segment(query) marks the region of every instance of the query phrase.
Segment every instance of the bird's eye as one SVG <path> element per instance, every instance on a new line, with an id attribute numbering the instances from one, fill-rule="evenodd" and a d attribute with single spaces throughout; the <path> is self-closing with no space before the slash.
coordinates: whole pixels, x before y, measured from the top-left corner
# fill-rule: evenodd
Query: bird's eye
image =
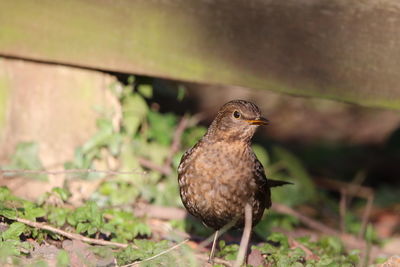
<path id="1" fill-rule="evenodd" d="M 233 117 L 237 119 L 239 119 L 241 116 L 240 112 L 236 111 L 233 112 Z"/>

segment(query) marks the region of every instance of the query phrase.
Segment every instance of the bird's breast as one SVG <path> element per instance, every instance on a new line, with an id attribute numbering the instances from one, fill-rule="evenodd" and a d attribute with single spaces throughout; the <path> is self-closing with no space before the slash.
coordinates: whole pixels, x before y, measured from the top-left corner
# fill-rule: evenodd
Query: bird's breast
<path id="1" fill-rule="evenodd" d="M 231 216 L 240 212 L 245 202 L 251 202 L 257 187 L 252 170 L 254 161 L 251 157 L 253 155 L 249 147 L 236 144 L 230 144 L 218 143 L 208 146 L 197 148 L 189 156 L 185 158 L 180 167 L 179 182 L 181 190 L 181 196 L 185 205 L 192 214 L 200 213 L 207 214 L 208 210 L 215 217 L 220 217 Z"/>

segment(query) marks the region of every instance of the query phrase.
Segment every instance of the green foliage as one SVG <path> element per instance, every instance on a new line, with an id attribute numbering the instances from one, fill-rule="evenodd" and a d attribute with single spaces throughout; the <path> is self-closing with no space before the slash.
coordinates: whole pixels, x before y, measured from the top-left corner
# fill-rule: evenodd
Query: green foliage
<path id="1" fill-rule="evenodd" d="M 161 114 L 157 112 L 150 110 L 148 114 L 149 125 L 150 127 L 148 133 L 148 137 L 153 139 L 156 143 L 167 146 L 172 142 L 173 133 L 176 126 L 177 120 L 176 115 L 171 113 Z"/>
<path id="2" fill-rule="evenodd" d="M 104 215 L 109 218 L 108 223 L 104 227 L 105 230 L 108 230 L 113 233 L 114 238 L 111 240 L 113 241 L 125 243 L 132 240 L 138 236 L 142 236 L 142 237 L 151 235 L 151 231 L 150 227 L 141 220 L 137 218 L 130 212 L 123 211 L 119 211 L 115 209 L 109 209 L 104 211 Z"/>
<path id="3" fill-rule="evenodd" d="M 153 89 L 151 85 L 146 84 L 142 84 L 137 87 L 138 92 L 144 97 L 147 98 L 152 98 L 153 94 Z"/>
<path id="4" fill-rule="evenodd" d="M 137 171 L 137 174 L 127 175 L 118 175 L 100 184 L 98 191 L 91 197 L 100 205 L 126 205 L 135 202 L 138 197 L 156 204 L 173 205 L 180 203 L 176 183 L 175 173 L 171 172 L 168 178 L 157 172 L 149 172 L 144 175 L 144 169 L 139 162 L 143 158 L 157 165 L 162 166 L 168 156 L 174 131 L 177 125 L 177 116 L 171 113 L 162 114 L 155 110 L 151 109 L 146 100 L 152 95 L 152 87 L 147 84 L 136 84 L 135 77 L 128 78 L 128 85 L 113 84 L 110 88 L 120 101 L 121 105 L 122 115 L 119 126 L 115 126 L 112 114 L 105 112 L 103 117 L 98 120 L 98 132 L 91 137 L 83 146 L 76 149 L 74 160 L 65 164 L 66 169 L 89 169 L 94 168 L 94 162 L 103 165 L 107 165 L 107 156 L 112 155 L 118 163 L 118 171 Z M 185 133 L 185 141 L 194 143 L 198 137 L 199 127 L 192 127 L 188 129 L 189 135 Z M 90 179 L 104 177 L 104 175 L 89 172 L 79 178 Z M 172 163 L 175 168 L 179 159 L 176 155 Z M 177 153 L 182 154 L 183 150 Z"/>
<path id="5" fill-rule="evenodd" d="M 260 237 L 265 238 L 268 233 L 270 233 L 270 232 L 272 228 L 276 228 L 278 227 L 287 230 L 293 230 L 295 226 L 299 225 L 299 220 L 293 216 L 277 213 L 273 211 L 266 211 L 263 218 L 253 229 Z"/>
<path id="6" fill-rule="evenodd" d="M 278 233 L 274 233 L 268 238 L 268 242 L 262 245 L 252 247 L 252 249 L 257 249 L 266 255 L 266 259 L 268 263 L 268 266 L 275 267 L 282 267 L 286 266 L 291 267 L 318 267 L 327 266 L 331 267 L 352 266 L 356 266 L 359 258 L 357 251 L 352 251 L 349 255 L 345 255 L 343 246 L 341 242 L 338 238 L 329 236 L 330 237 L 325 237 L 316 242 L 311 242 L 308 237 L 300 238 L 296 239 L 296 241 L 311 250 L 320 259 L 306 259 L 306 254 L 304 250 L 299 247 L 290 248 L 288 239 L 284 234 Z"/>
<path id="7" fill-rule="evenodd" d="M 207 130 L 208 129 L 202 126 L 198 126 L 196 127 L 192 127 L 186 130 L 183 134 L 181 142 L 183 147 L 188 148 L 189 148 L 195 145 L 195 144 L 206 132 Z"/>
<path id="8" fill-rule="evenodd" d="M 75 227 L 78 233 L 87 233 L 88 235 L 92 235 L 100 231 L 104 225 L 103 214 L 95 203 L 89 200 L 88 202 L 74 210 L 67 218 L 67 222 L 71 225 Z"/>
<path id="9" fill-rule="evenodd" d="M 6 241 L 9 240 L 19 240 L 20 235 L 24 232 L 26 228 L 25 224 L 19 222 L 15 222 L 11 224 L 7 230 L 1 233 L 1 239 Z"/>
<path id="10" fill-rule="evenodd" d="M 28 219 L 33 221 L 37 218 L 45 215 L 44 209 L 40 207 L 36 204 L 19 198 L 11 194 L 11 193 L 8 189 L 4 187 L 0 187 L 0 216 L 4 216 L 4 217 L 12 220 L 18 217 Z"/>
<path id="11" fill-rule="evenodd" d="M 0 186 L 0 216 L 9 221 L 8 229 L 0 233 L 0 263 L 11 256 L 14 261 L 24 254 L 29 254 L 30 248 L 28 243 L 21 241 L 26 238 L 33 238 L 39 243 L 48 238 L 63 239 L 63 237 L 50 232 L 32 228 L 14 220 L 18 217 L 35 221 L 39 219 L 60 228 L 87 236 L 104 238 L 115 242 L 126 243 L 134 243 L 138 248 L 129 247 L 125 249 L 114 250 L 107 248 L 92 247 L 94 252 L 101 257 L 116 257 L 119 265 L 145 260 L 169 248 L 171 244 L 167 241 L 158 241 L 143 239 L 152 237 L 151 229 L 143 218 L 137 218 L 132 211 L 131 204 L 139 200 L 158 205 L 182 206 L 179 196 L 176 175 L 176 170 L 184 150 L 194 145 L 205 133 L 207 129 L 202 126 L 193 126 L 185 130 L 181 138 L 181 148 L 172 159 L 172 170 L 170 176 L 141 166 L 140 161 L 144 159 L 162 167 L 169 155 L 174 132 L 178 123 L 177 115 L 170 113 L 160 113 L 151 103 L 153 88 L 148 84 L 140 84 L 133 76 L 128 79 L 128 85 L 115 84 L 109 87 L 121 104 L 121 111 L 103 112 L 101 117 L 97 120 L 97 132 L 81 146 L 77 148 L 73 159 L 65 164 L 65 169 L 92 169 L 101 167 L 105 170 L 109 169 L 108 162 L 110 158 L 117 163 L 114 170 L 123 171 L 134 171 L 129 175 L 118 174 L 109 178 L 100 173 L 88 172 L 76 177 L 67 177 L 73 179 L 97 179 L 104 178 L 97 190 L 85 204 L 74 209 L 68 208 L 66 204 L 72 194 L 65 188 L 54 188 L 51 192 L 47 193 L 36 203 L 17 198 L 6 188 Z M 308 248 L 320 257 L 320 261 L 306 260 L 305 252 L 299 248 L 290 248 L 287 236 L 277 233 L 269 234 L 274 226 L 290 230 L 300 223 L 295 217 L 268 211 L 265 217 L 255 229 L 258 235 L 269 239 L 267 243 L 255 247 L 265 255 L 269 266 L 355 266 L 359 257 L 356 251 L 346 253 L 339 239 L 332 237 L 325 237 L 315 242 L 303 238 L 296 240 Z M 253 148 L 258 157 L 265 167 L 268 178 L 293 181 L 294 185 L 273 189 L 273 201 L 293 206 L 310 202 L 318 197 L 315 187 L 306 169 L 296 156 L 282 147 L 274 147 L 269 151 L 256 143 Z M 9 168 L 22 169 L 42 169 L 38 155 L 38 145 L 31 143 L 23 143 L 18 146 Z M 199 221 L 189 218 L 169 222 L 172 227 L 202 236 L 210 235 L 211 231 L 203 226 Z M 182 257 L 178 261 L 172 252 L 148 261 L 144 261 L 140 266 L 176 266 L 182 263 Z M 235 260 L 239 249 L 237 244 L 228 245 L 220 240 L 217 255 L 228 260 Z M 359 220 L 350 214 L 346 219 L 346 228 L 351 232 L 357 232 L 360 226 Z M 57 256 L 57 266 L 67 266 L 71 264 L 67 251 L 61 250 Z M 373 228 L 369 226 L 365 238 L 370 242 L 377 240 Z M 182 98 L 185 90 L 181 88 L 178 95 Z M 187 259 L 192 265 L 196 260 Z"/>
<path id="12" fill-rule="evenodd" d="M 268 177 L 279 180 L 288 180 L 293 182 L 295 184 L 279 188 L 275 188 L 272 192 L 272 200 L 280 203 L 284 203 L 291 206 L 306 203 L 316 198 L 316 191 L 315 186 L 310 176 L 301 162 L 294 154 L 281 147 L 273 147 L 273 155 L 277 162 L 271 165 L 266 169 L 272 171 L 271 174 L 267 174 Z M 276 168 L 277 165 L 280 168 Z M 290 195 L 290 197 L 286 196 Z"/>
<path id="13" fill-rule="evenodd" d="M 149 236 L 151 235 L 151 228 L 140 219 L 136 217 L 130 212 L 122 211 L 115 209 L 102 210 L 94 201 L 88 201 L 83 205 L 73 210 L 63 207 L 48 205 L 46 199 L 43 200 L 41 206 L 29 201 L 23 200 L 13 196 L 7 188 L 0 187 L 0 216 L 13 220 L 17 218 L 24 218 L 35 221 L 37 218 L 41 218 L 58 227 L 63 227 L 67 226 L 75 232 L 90 236 L 100 234 L 107 236 L 113 241 L 124 243 L 132 242 L 139 243 L 144 248 L 141 252 L 143 256 L 159 252 L 161 248 L 165 248 L 164 243 L 156 244 L 152 251 L 150 246 L 135 240 L 135 238 Z M 0 232 L 0 262 L 9 257 L 19 256 L 32 250 L 30 243 L 20 241 L 22 236 L 34 238 L 39 243 L 49 236 L 55 239 L 63 238 L 53 233 L 30 227 L 20 222 L 12 222 L 5 231 Z M 57 257 L 57 266 L 68 266 L 69 262 L 69 257 L 65 251 L 60 251 Z M 69 196 L 66 191 L 56 187 L 53 191 L 63 197 Z"/>
<path id="14" fill-rule="evenodd" d="M 43 169 L 43 166 L 38 155 L 39 153 L 39 147 L 37 143 L 31 142 L 24 142 L 18 144 L 14 153 L 11 157 L 11 161 L 9 165 L 2 167 L 2 169 L 8 170 L 6 169 L 15 170 L 19 169 L 26 170 L 39 170 Z M 39 174 L 34 176 L 36 179 L 46 181 L 48 176 L 44 174 Z"/>
<path id="15" fill-rule="evenodd" d="M 270 157 L 268 153 L 265 148 L 260 145 L 256 144 L 253 144 L 252 147 L 253 150 L 259 160 L 263 165 L 264 166 L 268 166 L 270 163 Z"/>
<path id="16" fill-rule="evenodd" d="M 235 244 L 230 245 L 226 245 L 225 241 L 221 240 L 220 242 L 219 240 L 219 250 L 217 254 L 218 257 L 221 257 L 226 259 L 227 260 L 235 260 L 237 257 L 238 252 L 239 248 L 239 245 Z"/>
<path id="17" fill-rule="evenodd" d="M 135 239 L 134 244 L 139 248 L 137 249 L 130 246 L 122 252 L 117 254 L 117 260 L 119 265 L 135 262 L 133 261 L 139 261 L 144 260 L 161 252 L 166 250 L 171 246 L 168 241 L 164 240 L 159 242 L 148 240 L 143 240 Z M 154 259 L 150 261 L 143 262 L 140 266 L 177 266 L 176 259 L 168 253 Z"/>

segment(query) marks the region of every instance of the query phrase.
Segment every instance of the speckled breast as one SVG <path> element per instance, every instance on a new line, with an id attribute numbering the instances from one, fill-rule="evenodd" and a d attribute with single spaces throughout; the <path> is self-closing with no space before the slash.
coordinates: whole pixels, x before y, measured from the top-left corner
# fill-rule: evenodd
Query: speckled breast
<path id="1" fill-rule="evenodd" d="M 253 209 L 253 224 L 256 224 L 262 217 L 269 196 L 266 191 L 266 181 L 264 177 L 259 177 L 256 172 L 255 162 L 256 158 L 250 148 L 245 146 L 237 147 L 233 144 L 227 145 L 223 143 L 215 144 L 208 146 L 204 144 L 205 148 L 198 145 L 186 153 L 182 159 L 178 172 L 178 179 L 182 201 L 186 208 L 192 215 L 201 219 L 206 225 L 215 229 L 219 229 L 233 220 L 237 220 L 235 227 L 242 227 L 244 219 L 244 207 L 247 202 L 250 203 Z"/>

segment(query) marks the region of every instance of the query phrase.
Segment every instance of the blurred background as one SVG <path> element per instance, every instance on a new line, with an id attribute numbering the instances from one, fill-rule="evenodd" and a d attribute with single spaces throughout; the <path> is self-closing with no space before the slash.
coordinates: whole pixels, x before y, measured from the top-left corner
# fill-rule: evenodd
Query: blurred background
<path id="1" fill-rule="evenodd" d="M 256 103 L 272 124 L 257 131 L 253 148 L 265 167 L 268 177 L 292 181 L 294 187 L 275 189 L 272 200 L 277 204 L 255 230 L 264 265 L 276 249 L 262 245 L 272 233 L 279 231 L 290 238 L 309 237 L 315 244 L 304 242 L 320 258 L 333 262 L 341 260 L 342 266 L 366 266 L 400 254 L 400 65 L 400 14 L 397 3 L 368 1 L 348 3 L 316 0 L 306 2 L 290 1 L 209 1 L 153 0 L 124 2 L 103 0 L 81 2 L 74 0 L 60 6 L 52 1 L 42 1 L 41 5 L 28 1 L 0 2 L 0 185 L 9 190 L 0 199 L 5 202 L 10 196 L 19 197 L 44 210 L 33 219 L 45 221 L 62 228 L 67 225 L 79 233 L 124 243 L 139 239 L 180 241 L 184 232 L 197 242 L 211 233 L 183 211 L 178 192 L 176 171 L 181 155 L 201 138 L 221 105 L 233 99 L 244 99 Z M 92 202 L 101 210 L 102 224 L 93 228 L 77 228 L 79 224 L 95 225 L 90 219 L 71 221 L 53 218 L 73 217 L 78 207 L 86 207 Z M 220 258 L 233 259 L 238 249 L 225 244 L 237 242 L 237 234 L 228 235 L 221 247 Z M 118 212 L 133 213 L 137 222 L 120 229 L 109 218 L 127 219 Z M 56 216 L 48 201 L 52 194 L 68 207 Z M 148 257 L 153 254 L 140 254 L 136 259 L 124 254 L 109 256 L 123 264 Z M 173 231 L 157 228 L 157 220 L 167 224 Z M 3 224 L 10 224 L 9 217 L 0 212 Z M 307 218 L 329 228 L 314 227 Z M 16 255 L 4 249 L 3 258 Z M 311 260 L 304 255 L 292 261 Z M 165 217 L 162 206 L 171 214 Z M 275 237 L 274 242 L 282 242 L 282 237 Z M 67 250 L 70 265 L 72 252 Z M 36 238 L 25 232 L 25 238 L 32 238 Z M 337 235 L 339 241 L 328 238 Z M 24 239 L 18 234 L 14 240 Z M 275 263 L 284 259 L 277 257 Z"/>

